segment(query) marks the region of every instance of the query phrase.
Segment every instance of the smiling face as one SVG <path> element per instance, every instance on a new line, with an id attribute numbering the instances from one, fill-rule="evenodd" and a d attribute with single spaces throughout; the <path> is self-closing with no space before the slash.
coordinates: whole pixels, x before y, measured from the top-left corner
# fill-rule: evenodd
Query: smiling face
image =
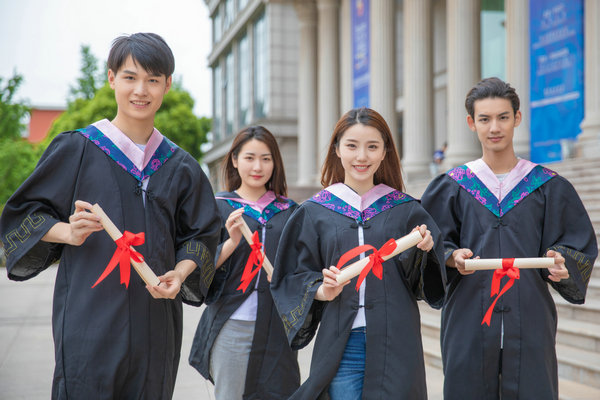
<path id="1" fill-rule="evenodd" d="M 340 160 L 345 173 L 344 183 L 349 186 L 361 195 L 363 194 L 374 186 L 374 176 L 385 156 L 385 148 L 383 139 L 381 134 L 376 128 L 358 123 L 352 126 L 345 131 L 340 140 L 336 149 L 336 153 Z"/>
<path id="2" fill-rule="evenodd" d="M 241 179 L 241 184 L 240 189 L 245 192 L 253 192 L 266 190 L 266 185 L 272 175 L 274 166 L 272 154 L 266 143 L 256 139 L 251 139 L 242 146 L 237 156 L 232 158 L 233 166 L 236 168 Z"/>
<path id="3" fill-rule="evenodd" d="M 108 72 L 108 79 L 111 87 L 115 92 L 115 96 L 118 107 L 117 115 L 114 120 L 115 125 L 127 128 L 141 123 L 153 125 L 155 115 L 162 103 L 163 97 L 170 90 L 172 77 L 163 75 L 156 75 L 149 73 L 137 63 L 133 59 L 130 55 L 117 72 L 110 70 Z"/>
<path id="4" fill-rule="evenodd" d="M 521 122 L 521 115 L 520 111 L 514 112 L 510 100 L 496 97 L 491 97 L 478 100 L 474 102 L 474 117 L 467 116 L 467 122 L 471 130 L 477 133 L 478 138 L 481 143 L 484 157 L 489 156 L 514 156 L 513 142 L 514 130 Z"/>

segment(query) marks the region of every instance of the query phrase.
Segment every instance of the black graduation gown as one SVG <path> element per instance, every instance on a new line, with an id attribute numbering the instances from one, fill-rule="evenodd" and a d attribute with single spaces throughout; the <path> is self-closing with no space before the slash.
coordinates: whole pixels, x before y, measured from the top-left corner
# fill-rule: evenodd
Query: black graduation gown
<path id="1" fill-rule="evenodd" d="M 441 343 L 445 378 L 444 391 L 445 399 L 497 399 L 499 391 L 499 365 L 502 364 L 502 394 L 504 399 L 558 399 L 557 363 L 555 349 L 557 314 L 554 302 L 548 288 L 547 282 L 569 302 L 580 304 L 584 302 L 586 288 L 597 253 L 595 234 L 589 218 L 576 192 L 568 181 L 543 167 L 537 165 L 498 205 L 498 200 L 467 166 L 461 166 L 437 177 L 429 186 L 422 197 L 422 203 L 436 221 L 443 233 L 446 259 L 458 248 L 471 248 L 475 257 L 492 258 L 543 257 L 549 248 L 558 251 L 564 256 L 571 278 L 555 283 L 547 279 L 548 269 L 521 269 L 519 280 L 499 299 L 492 314 L 491 326 L 481 325 L 484 315 L 494 299 L 490 295 L 493 271 L 480 271 L 462 277 L 456 269 L 448 268 L 448 289 L 442 314 Z M 504 327 L 503 352 L 500 352 L 502 323 Z"/>
<path id="2" fill-rule="evenodd" d="M 207 300 L 209 304 L 203 313 L 198 325 L 190 354 L 189 361 L 206 379 L 213 381 L 210 371 L 210 356 L 213 345 L 223 326 L 253 291 L 257 290 L 258 298 L 257 317 L 247 370 L 244 394 L 244 400 L 277 400 L 286 399 L 300 386 L 300 375 L 297 359 L 297 352 L 292 350 L 288 344 L 281 320 L 273 303 L 265 270 L 261 270 L 257 289 L 255 276 L 245 292 L 238 290 L 244 267 L 252 250 L 243 237 L 239 244 L 229 258 L 218 268 L 215 279 L 223 289 L 213 298 Z M 261 242 L 265 244 L 265 251 L 268 259 L 274 263 L 279 238 L 286 222 L 297 206 L 293 201 L 285 199 L 272 201 L 262 214 L 246 205 L 243 217 L 252 232 L 258 231 Z M 224 197 L 232 200 L 217 199 L 220 217 L 225 221 L 234 209 L 242 207 L 235 199 L 240 197 L 234 192 L 217 193 L 217 197 Z M 229 237 L 227 230 L 222 228 L 221 243 L 225 242 Z M 216 260 L 220 252 L 221 244 L 217 252 Z M 275 204 L 285 209 L 281 211 Z M 263 227 L 265 234 L 263 238 Z"/>
<path id="3" fill-rule="evenodd" d="M 0 233 L 7 255 L 7 272 L 10 279 L 25 280 L 35 276 L 60 258 L 53 300 L 53 332 L 56 360 L 52 392 L 52 399 L 168 399 L 172 397 L 179 360 L 182 337 L 182 301 L 199 306 L 209 291 L 214 271 L 213 261 L 220 225 L 211 186 L 198 164 L 190 155 L 164 138 L 153 166 L 156 170 L 150 176 L 144 205 L 137 179 L 122 167 L 126 161 L 122 157 L 119 164 L 105 152 L 110 145 L 99 131 L 94 132 L 96 144 L 76 130 L 58 135 L 45 152 L 33 173 L 6 203 L 0 223 Z M 145 232 L 145 244 L 135 247 L 158 276 L 172 269 L 182 259 L 192 259 L 199 266 L 185 281 L 175 300 L 153 299 L 139 276 L 132 270 L 128 289 L 120 284 L 119 271 L 114 271 L 95 287 L 91 288 L 104 270 L 116 248 L 115 242 L 103 231 L 94 233 L 79 247 L 48 243 L 40 240 L 54 224 L 60 221 L 67 222 L 77 199 L 99 204 L 121 231 Z M 116 147 L 109 149 L 114 157 L 119 157 Z M 103 140 L 104 151 L 96 139 Z M 93 132 L 93 126 L 81 132 Z"/>
<path id="4" fill-rule="evenodd" d="M 440 233 L 432 219 L 417 201 L 402 193 L 395 191 L 383 197 L 361 212 L 324 190 L 298 208 L 286 225 L 279 245 L 271 287 L 274 300 L 281 315 L 292 348 L 297 349 L 304 347 L 310 342 L 318 329 L 313 351 L 309 377 L 290 399 L 328 399 L 328 385 L 336 374 L 359 307 L 359 294 L 355 287 L 358 278 L 354 278 L 335 299 L 329 302 L 314 300 L 315 293 L 322 281 L 322 269 L 336 264 L 344 253 L 359 245 L 359 232 L 364 233 L 364 242 L 379 249 L 386 241 L 407 235 L 416 225 L 427 224 L 436 245 L 428 254 L 414 247 L 383 263 L 383 279 L 379 280 L 371 271 L 367 276 L 365 292 L 366 342 L 366 360 L 363 399 L 423 399 L 427 398 L 419 312 L 416 301 L 422 299 L 438 309 L 443 301 L 445 280 L 444 269 L 440 267 L 443 254 Z"/>

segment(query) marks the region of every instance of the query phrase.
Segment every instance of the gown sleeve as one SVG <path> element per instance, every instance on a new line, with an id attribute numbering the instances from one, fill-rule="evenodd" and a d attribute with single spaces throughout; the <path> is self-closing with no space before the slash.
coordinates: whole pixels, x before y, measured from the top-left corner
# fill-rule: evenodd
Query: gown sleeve
<path id="1" fill-rule="evenodd" d="M 183 162 L 183 170 L 179 175 L 179 187 L 181 188 L 175 217 L 176 221 L 176 263 L 186 259 L 194 261 L 198 266 L 187 278 L 181 288 L 182 300 L 187 304 L 199 306 L 208 298 L 214 295 L 214 291 L 218 289 L 217 285 L 212 285 L 215 274 L 215 255 L 222 223 L 218 212 L 210 183 L 198 163 L 189 155 Z"/>
<path id="2" fill-rule="evenodd" d="M 9 279 L 20 281 L 29 279 L 37 275 L 60 258 L 63 245 L 41 241 L 42 237 L 58 222 L 67 222 L 73 207 L 73 198 L 77 177 L 85 147 L 85 138 L 75 132 L 66 132 L 57 136 L 48 147 L 42 156 L 33 172 L 9 199 L 4 207 L 0 223 L 0 234 L 7 258 L 7 273 Z"/>
<path id="3" fill-rule="evenodd" d="M 319 234 L 305 206 L 300 206 L 287 221 L 281 236 L 278 247 L 271 284 L 271 292 L 275 303 L 282 320 L 289 343 L 294 350 L 302 348 L 308 344 L 314 336 L 321 318 L 324 302 L 314 300 L 314 296 L 323 279 L 322 272 L 324 267 L 319 248 Z"/>
<path id="4" fill-rule="evenodd" d="M 595 260 L 598 254 L 598 248 L 594 229 L 589 217 L 578 195 L 572 185 L 564 178 L 557 176 L 545 185 L 550 186 L 546 194 L 545 217 L 542 236 L 542 256 L 549 250 L 554 250 L 562 254 L 565 259 L 565 264 L 569 272 L 569 279 L 554 282 L 548 279 L 549 272 L 546 268 L 539 270 L 542 275 L 563 298 L 571 303 L 580 304 L 584 303 L 587 287 Z"/>
<path id="5" fill-rule="evenodd" d="M 443 245 L 443 259 L 448 283 L 457 283 L 461 276 L 457 269 L 445 266 L 445 262 L 451 257 L 453 252 L 460 248 L 460 239 L 461 219 L 457 212 L 459 208 L 455 206 L 458 200 L 458 196 L 460 187 L 452 182 L 445 174 L 443 174 L 434 179 L 429 185 L 422 196 L 421 203 L 423 207 L 430 215 L 435 222 L 441 233 Z"/>
<path id="6" fill-rule="evenodd" d="M 398 260 L 411 289 L 418 300 L 424 300 L 434 308 L 441 308 L 445 297 L 446 273 L 444 265 L 444 255 L 442 237 L 439 229 L 433 219 L 423 208 L 417 201 L 411 203 L 410 213 L 407 217 L 407 226 L 409 230 L 417 226 L 425 224 L 431 233 L 434 243 L 434 247 L 428 252 L 419 249 L 415 247 L 400 254 Z"/>

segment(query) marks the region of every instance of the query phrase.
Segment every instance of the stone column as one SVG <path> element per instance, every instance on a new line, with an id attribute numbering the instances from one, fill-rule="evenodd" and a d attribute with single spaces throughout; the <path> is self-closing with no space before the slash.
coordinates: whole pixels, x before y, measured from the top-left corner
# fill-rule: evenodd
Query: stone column
<path id="1" fill-rule="evenodd" d="M 464 106 L 466 95 L 470 88 L 480 80 L 480 0 L 447 0 L 447 47 L 448 69 L 447 75 L 448 89 L 448 148 L 445 161 L 445 167 L 451 167 L 459 165 L 481 156 L 481 146 L 475 134 L 469 130 L 466 120 L 467 113 Z"/>
<path id="2" fill-rule="evenodd" d="M 296 0 L 294 4 L 299 21 L 300 39 L 300 50 L 298 76 L 298 177 L 297 185 L 302 186 L 314 185 L 317 180 L 317 169 L 318 165 L 317 158 L 317 119 L 318 115 L 317 102 L 317 11 L 315 1 Z"/>
<path id="3" fill-rule="evenodd" d="M 395 20 L 396 14 L 395 1 L 389 0 L 384 1 L 378 0 L 370 0 L 370 23 L 371 27 L 370 44 L 370 107 L 381 114 L 388 124 L 397 146 L 399 143 L 395 102 L 396 104 L 395 57 Z"/>
<path id="4" fill-rule="evenodd" d="M 403 153 L 402 165 L 404 171 L 409 177 L 423 177 L 429 174 L 428 166 L 432 159 L 433 148 L 432 137 L 434 132 L 433 97 L 432 28 L 432 0 L 405 0 L 404 5 L 403 38 L 404 56 L 404 84 Z"/>
<path id="5" fill-rule="evenodd" d="M 577 147 L 579 156 L 588 157 L 597 157 L 600 152 L 600 39 L 600 27 L 597 25 L 600 20 L 600 3 L 596 0 L 586 0 L 584 6 L 584 22 L 585 32 L 584 36 L 585 56 L 584 54 L 585 62 L 584 66 L 585 70 L 584 97 L 584 119 L 581 124 L 582 132 L 578 137 Z"/>
<path id="6" fill-rule="evenodd" d="M 505 0 L 506 20 L 506 34 L 507 38 L 506 47 L 506 60 L 507 82 L 516 89 L 520 99 L 520 108 L 522 115 L 522 121 L 519 127 L 515 131 L 513 142 L 516 154 L 521 157 L 528 159 L 530 158 L 530 65 L 529 38 L 529 1 L 519 0 Z"/>
<path id="7" fill-rule="evenodd" d="M 319 113 L 318 122 L 318 174 L 326 155 L 327 149 L 334 127 L 340 116 L 339 103 L 339 0 L 317 0 L 318 18 L 318 109 Z"/>
<path id="8" fill-rule="evenodd" d="M 348 111 L 353 108 L 353 85 L 352 50 L 351 7 L 351 0 L 341 0 L 340 11 L 340 97 L 340 115 Z"/>

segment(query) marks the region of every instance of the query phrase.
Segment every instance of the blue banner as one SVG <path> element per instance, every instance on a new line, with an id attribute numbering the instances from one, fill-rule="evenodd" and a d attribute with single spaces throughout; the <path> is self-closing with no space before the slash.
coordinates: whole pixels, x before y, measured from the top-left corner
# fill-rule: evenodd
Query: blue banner
<path id="1" fill-rule="evenodd" d="M 352 60 L 353 107 L 368 107 L 370 102 L 369 95 L 370 73 L 370 43 L 369 0 L 352 0 L 351 5 Z"/>
<path id="2" fill-rule="evenodd" d="M 530 0 L 530 75 L 531 89 L 530 93 L 531 105 L 531 161 L 539 163 L 561 160 L 571 147 L 577 135 L 581 132 L 580 125 L 584 116 L 584 53 L 583 0 Z"/>

